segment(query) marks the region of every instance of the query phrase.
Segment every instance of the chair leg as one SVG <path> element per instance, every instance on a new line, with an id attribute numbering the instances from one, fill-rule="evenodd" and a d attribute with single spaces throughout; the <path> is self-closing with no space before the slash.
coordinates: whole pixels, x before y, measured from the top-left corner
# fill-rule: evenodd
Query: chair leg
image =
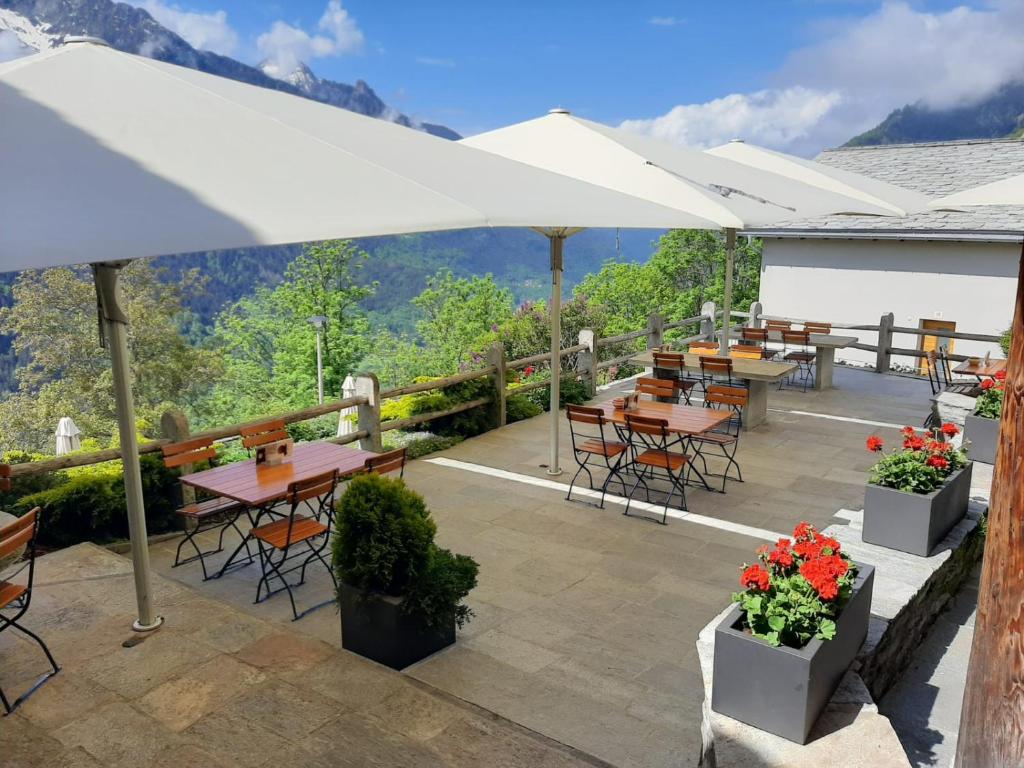
<path id="1" fill-rule="evenodd" d="M 59 672 L 61 668 L 57 663 L 45 642 L 37 635 L 13 620 L 0 616 L 0 632 L 9 627 L 18 630 L 36 642 L 44 653 L 51 667 L 50 671 L 38 678 L 35 683 L 12 703 L 8 699 L 0 687 L 0 701 L 4 709 L 4 716 L 11 714 L 44 683 Z"/>

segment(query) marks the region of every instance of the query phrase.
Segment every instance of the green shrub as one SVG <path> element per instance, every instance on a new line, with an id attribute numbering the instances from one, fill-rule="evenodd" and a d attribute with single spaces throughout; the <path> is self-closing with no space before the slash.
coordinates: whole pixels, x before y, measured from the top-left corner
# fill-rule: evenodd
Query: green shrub
<path id="1" fill-rule="evenodd" d="M 584 404 L 590 399 L 585 385 L 572 374 L 563 374 L 560 383 L 559 398 L 560 408 L 564 408 L 566 404 Z M 535 389 L 521 395 L 545 411 L 550 410 L 550 388 L 546 386 Z M 541 371 L 530 377 L 530 383 L 541 378 L 545 380 L 549 378 L 548 371 Z"/>
<path id="2" fill-rule="evenodd" d="M 405 419 L 415 416 L 447 409 L 455 405 L 484 397 L 493 397 L 493 385 L 489 377 L 471 380 L 438 390 L 416 393 L 385 401 L 380 409 L 382 422 Z M 471 437 L 488 430 L 492 425 L 490 408 L 485 405 L 452 415 L 420 423 L 408 429 L 418 431 L 427 430 L 433 433 L 446 436 Z M 437 377 L 418 377 L 413 383 L 433 382 Z"/>
<path id="3" fill-rule="evenodd" d="M 311 442 L 335 437 L 337 433 L 338 419 L 335 414 L 329 414 L 309 420 L 291 423 L 286 427 L 290 437 L 296 442 Z"/>
<path id="4" fill-rule="evenodd" d="M 436 452 L 445 450 L 463 441 L 463 437 L 453 436 L 440 436 L 427 432 L 401 433 L 401 439 L 385 441 L 384 450 L 391 450 L 401 447 L 405 447 L 407 451 L 407 458 L 411 460 Z"/>
<path id="5" fill-rule="evenodd" d="M 38 505 L 44 510 L 39 537 L 40 543 L 49 547 L 64 547 L 83 542 L 106 543 L 128 538 L 128 525 L 121 462 L 107 462 L 103 464 L 69 470 L 66 482 L 48 489 L 27 495 L 18 500 L 12 511 L 20 515 Z M 161 458 L 154 455 L 143 455 L 140 460 L 148 530 L 152 534 L 175 529 L 178 524 L 174 513 L 178 484 L 176 474 L 166 468 Z"/>
<path id="6" fill-rule="evenodd" d="M 11 478 L 11 491 L 0 491 L 0 508 L 5 509 L 13 508 L 21 497 L 50 489 L 67 481 L 67 474 L 62 471 L 57 472 L 48 472 L 32 475 L 25 475 Z M 11 450 L 3 453 L 0 459 L 3 463 L 12 465 L 39 461 L 53 457 L 20 450 Z"/>
<path id="7" fill-rule="evenodd" d="M 544 411 L 543 407 L 532 401 L 527 394 L 511 394 L 506 399 L 506 419 L 508 423 L 511 423 L 535 417 Z"/>
<path id="8" fill-rule="evenodd" d="M 403 598 L 403 610 L 422 616 L 430 625 L 441 626 L 454 619 L 461 627 L 473 614 L 463 600 L 476 583 L 478 567 L 471 557 L 451 553 L 434 545 L 436 527 L 421 496 L 407 488 L 401 480 L 372 475 L 362 475 L 353 479 L 337 504 L 337 533 L 332 543 L 332 561 L 339 581 L 373 594 L 385 594 Z"/>
<path id="9" fill-rule="evenodd" d="M 1005 357 L 1008 358 L 1012 339 L 1012 327 L 1005 330 L 1001 335 L 999 344 Z"/>

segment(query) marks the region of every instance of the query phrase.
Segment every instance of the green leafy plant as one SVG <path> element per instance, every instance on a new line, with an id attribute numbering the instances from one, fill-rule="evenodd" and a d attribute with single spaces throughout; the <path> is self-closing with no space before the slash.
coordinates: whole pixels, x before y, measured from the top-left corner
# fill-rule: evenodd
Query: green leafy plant
<path id="1" fill-rule="evenodd" d="M 533 401 L 526 395 L 510 394 L 506 399 L 506 417 L 507 423 L 511 423 L 527 419 L 532 418 L 543 413 L 544 409 Z"/>
<path id="2" fill-rule="evenodd" d="M 976 400 L 974 415 L 982 418 L 997 419 L 1001 417 L 1004 399 L 1006 371 L 999 371 L 994 379 L 985 379 L 981 384 L 982 392 Z"/>
<path id="3" fill-rule="evenodd" d="M 857 566 L 841 549 L 839 541 L 818 532 L 809 523 L 801 522 L 794 530 L 792 539 L 780 538 L 774 546 L 765 545 L 757 550 L 759 562 L 752 565 L 744 565 L 740 581 L 744 589 L 733 595 L 733 601 L 739 603 L 743 616 L 743 626 L 753 635 L 774 646 L 801 648 L 813 638 L 827 641 L 835 638 L 837 618 L 852 596 Z"/>
<path id="4" fill-rule="evenodd" d="M 902 429 L 903 441 L 901 449 L 885 455 L 870 469 L 869 483 L 910 493 L 927 494 L 937 489 L 955 472 L 966 466 L 968 459 L 966 453 L 938 437 L 952 438 L 961 432 L 955 424 L 945 423 L 931 436 L 918 432 L 911 425 Z M 873 435 L 867 439 L 867 450 L 880 454 L 884 447 L 883 439 Z"/>
<path id="5" fill-rule="evenodd" d="M 453 618 L 460 627 L 473 615 L 463 600 L 476 583 L 477 563 L 467 556 L 457 555 L 436 546 L 433 541 L 437 529 L 422 497 L 405 486 L 403 481 L 370 474 L 354 478 L 337 504 L 338 531 L 332 543 L 333 566 L 340 581 L 367 592 L 370 598 L 375 594 L 403 597 L 403 609 L 421 616 L 431 625 L 442 626 Z"/>
<path id="6" fill-rule="evenodd" d="M 566 404 L 584 404 L 590 399 L 586 386 L 572 374 L 563 374 L 560 381 L 559 398 L 559 407 L 563 409 Z M 536 388 L 522 394 L 522 396 L 546 411 L 550 410 L 550 390 L 548 386 Z M 518 383 L 523 384 L 550 380 L 550 372 L 546 369 L 535 370 L 531 368 L 525 370 L 524 374 Z"/>
<path id="7" fill-rule="evenodd" d="M 1008 328 L 1000 336 L 999 344 L 1004 356 L 1009 357 L 1010 348 L 1012 339 L 1012 328 Z"/>

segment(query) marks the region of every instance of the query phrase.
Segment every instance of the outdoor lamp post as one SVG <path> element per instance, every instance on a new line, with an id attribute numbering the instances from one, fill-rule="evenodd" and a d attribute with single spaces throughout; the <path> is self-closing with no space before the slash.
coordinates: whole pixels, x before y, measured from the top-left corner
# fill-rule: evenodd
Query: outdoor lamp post
<path id="1" fill-rule="evenodd" d="M 322 315 L 309 317 L 307 321 L 315 327 L 316 331 L 316 348 L 317 370 L 318 403 L 323 405 L 324 399 L 323 372 L 322 355 L 322 345 L 321 336 L 324 328 L 327 321 L 327 317 Z"/>

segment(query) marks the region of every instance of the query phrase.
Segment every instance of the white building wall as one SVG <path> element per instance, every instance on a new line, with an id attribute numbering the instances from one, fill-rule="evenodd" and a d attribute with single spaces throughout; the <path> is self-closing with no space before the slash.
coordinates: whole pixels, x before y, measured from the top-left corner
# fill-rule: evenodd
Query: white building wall
<path id="1" fill-rule="evenodd" d="M 877 324 L 884 313 L 894 312 L 896 326 L 919 327 L 921 319 L 955 321 L 957 332 L 998 334 L 1011 325 L 1021 244 L 968 242 L 821 239 L 769 239 L 765 238 L 759 298 L 766 314 L 850 324 Z M 954 352 L 962 354 L 1003 356 L 997 345 L 956 339 Z M 875 364 L 874 353 L 856 350 L 839 350 L 836 358 L 853 363 Z M 894 334 L 893 346 L 918 349 L 920 337 L 908 334 Z M 840 331 L 860 338 L 864 343 L 876 344 L 877 332 Z M 893 365 L 915 366 L 913 357 L 893 357 Z"/>

